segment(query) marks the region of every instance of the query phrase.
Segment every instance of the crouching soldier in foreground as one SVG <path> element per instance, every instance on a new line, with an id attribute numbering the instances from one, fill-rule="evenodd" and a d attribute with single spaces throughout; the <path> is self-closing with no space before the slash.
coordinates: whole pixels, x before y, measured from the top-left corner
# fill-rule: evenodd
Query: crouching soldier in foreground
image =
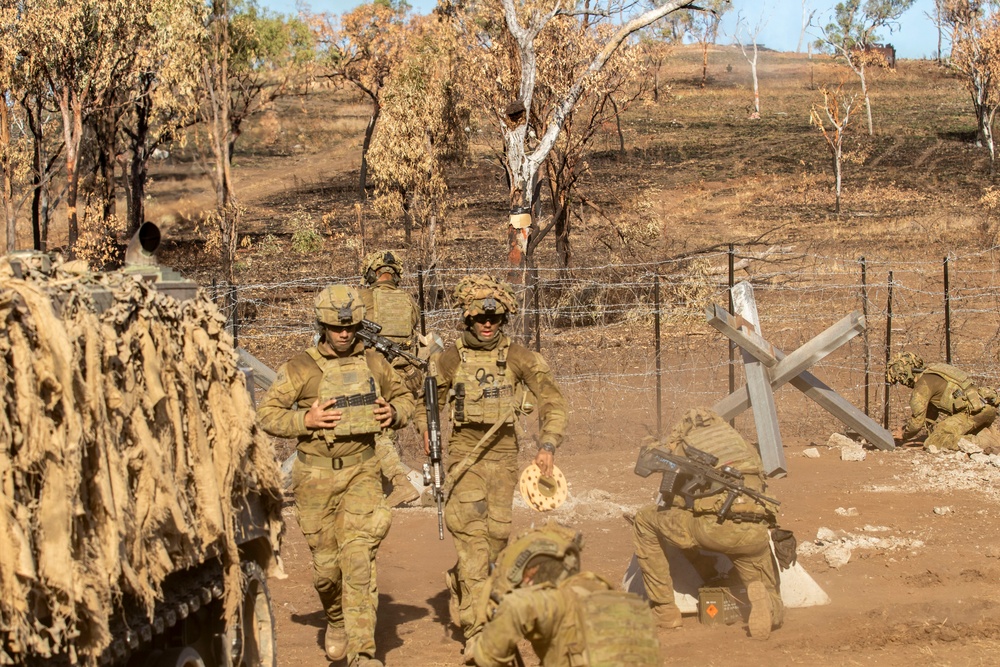
<path id="1" fill-rule="evenodd" d="M 465 651 L 466 663 L 486 667 L 499 667 L 511 664 L 517 658 L 517 642 L 522 639 L 529 640 L 543 667 L 658 667 L 661 663 L 654 623 L 647 605 L 637 596 L 613 589 L 611 585 L 596 574 L 580 571 L 581 534 L 550 522 L 542 529 L 531 530 L 511 543 L 500 555 L 488 585 L 478 603 L 485 617 L 492 617 L 479 632 L 468 640 Z"/>
<path id="2" fill-rule="evenodd" d="M 375 556 L 379 544 L 388 531 L 392 517 L 382 494 L 378 462 L 374 450 L 376 436 L 384 429 L 404 427 L 414 410 L 414 398 L 400 377 L 377 351 L 366 350 L 355 334 L 365 314 L 361 298 L 354 288 L 336 285 L 325 288 L 316 299 L 315 314 L 321 340 L 314 346 L 298 354 L 283 365 L 257 412 L 260 426 L 273 436 L 298 439 L 297 454 L 292 473 L 292 485 L 298 521 L 312 554 L 314 583 L 326 616 L 325 651 L 331 661 L 348 658 L 350 667 L 381 667 L 382 663 L 375 659 L 375 632 L 377 600 Z"/>
<path id="3" fill-rule="evenodd" d="M 962 436 L 976 433 L 992 424 L 997 415 L 996 404 L 997 397 L 995 392 L 988 388 L 979 388 L 965 372 L 951 365 L 936 363 L 925 367 L 922 359 L 914 353 L 902 352 L 891 359 L 886 372 L 886 380 L 891 384 L 901 384 L 913 389 L 910 401 L 910 416 L 902 427 L 893 434 L 896 439 L 904 443 L 916 437 L 923 428 L 927 428 L 929 435 L 924 444 L 925 449 L 934 446 L 941 449 L 955 450 Z"/>
<path id="4" fill-rule="evenodd" d="M 664 472 L 664 483 L 661 487 L 662 504 L 647 506 L 638 512 L 634 521 L 634 543 L 643 581 L 659 628 L 679 628 L 682 624 L 681 613 L 674 601 L 674 588 L 667 557 L 660 541 L 683 550 L 706 549 L 728 556 L 746 589 L 751 607 L 748 624 L 750 635 L 756 639 L 767 639 L 772 629 L 782 624 L 783 606 L 778 589 L 778 571 L 770 550 L 769 525 L 774 525 L 777 502 L 762 495 L 765 490 L 763 467 L 759 454 L 723 419 L 709 410 L 694 409 L 687 412 L 673 429 L 666 443 L 641 453 L 636 468 L 636 473 L 646 477 L 652 472 Z M 712 480 L 714 478 L 736 480 L 733 488 Z"/>

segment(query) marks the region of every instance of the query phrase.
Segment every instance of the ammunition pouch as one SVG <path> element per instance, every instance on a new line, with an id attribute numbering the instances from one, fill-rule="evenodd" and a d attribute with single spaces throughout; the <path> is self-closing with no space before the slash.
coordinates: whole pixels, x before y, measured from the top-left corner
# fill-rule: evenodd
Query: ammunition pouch
<path id="1" fill-rule="evenodd" d="M 374 405 L 378 396 L 374 391 L 364 394 L 356 394 L 339 396 L 332 399 L 321 399 L 321 403 L 331 400 L 336 402 L 326 409 L 344 409 L 350 407 L 357 407 L 367 405 Z"/>

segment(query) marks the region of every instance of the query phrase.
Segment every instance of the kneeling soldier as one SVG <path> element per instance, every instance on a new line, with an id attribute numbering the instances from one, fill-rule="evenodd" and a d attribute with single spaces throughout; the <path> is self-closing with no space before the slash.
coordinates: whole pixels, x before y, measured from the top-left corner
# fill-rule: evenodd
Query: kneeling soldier
<path id="1" fill-rule="evenodd" d="M 611 585 L 596 574 L 580 571 L 581 534 L 551 523 L 544 528 L 530 531 L 514 541 L 501 553 L 483 598 L 478 601 L 484 615 L 492 619 L 466 643 L 465 662 L 483 667 L 499 667 L 516 660 L 518 640 L 529 640 L 543 667 L 620 667 L 658 667 L 661 663 L 653 620 L 646 604 L 637 596 L 613 589 Z"/>
<path id="2" fill-rule="evenodd" d="M 913 389 L 910 401 L 910 415 L 903 427 L 893 434 L 895 438 L 904 443 L 915 438 L 925 426 L 930 433 L 924 444 L 925 448 L 956 449 L 962 436 L 975 433 L 990 426 L 997 416 L 995 391 L 988 388 L 979 388 L 965 372 L 949 364 L 935 363 L 925 367 L 922 359 L 914 353 L 902 352 L 891 359 L 886 372 L 886 379 L 891 384 L 901 384 Z"/>
<path id="3" fill-rule="evenodd" d="M 769 527 L 775 520 L 776 502 L 762 495 L 765 489 L 763 466 L 758 452 L 718 415 L 708 410 L 695 409 L 688 411 L 673 429 L 666 443 L 656 449 L 671 456 L 696 461 L 720 472 L 722 477 L 736 479 L 747 493 L 739 493 L 721 485 L 702 480 L 674 464 L 666 466 L 666 474 L 676 474 L 675 479 L 661 487 L 662 505 L 651 505 L 640 510 L 634 520 L 634 544 L 645 588 L 660 628 L 677 628 L 682 626 L 681 613 L 674 601 L 674 586 L 662 542 L 684 550 L 701 548 L 727 555 L 746 588 L 751 608 L 748 624 L 752 638 L 766 639 L 773 628 L 782 625 L 783 606 L 778 589 L 778 572 L 770 550 Z M 684 490 L 699 487 L 697 494 Z M 668 485 L 677 492 L 664 490 Z"/>

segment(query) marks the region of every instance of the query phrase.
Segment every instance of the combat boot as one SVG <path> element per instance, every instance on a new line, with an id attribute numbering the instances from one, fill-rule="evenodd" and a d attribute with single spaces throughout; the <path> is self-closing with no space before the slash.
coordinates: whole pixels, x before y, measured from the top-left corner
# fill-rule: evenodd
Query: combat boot
<path id="1" fill-rule="evenodd" d="M 763 582 L 759 581 L 753 581 L 747 587 L 747 594 L 751 609 L 748 620 L 748 628 L 750 636 L 755 639 L 762 640 L 768 639 L 772 628 L 772 613 L 770 596 Z"/>
<path id="2" fill-rule="evenodd" d="M 390 480 L 393 486 L 393 490 L 387 498 L 387 504 L 391 507 L 396 507 L 413 501 L 418 499 L 420 495 L 416 488 L 410 482 L 406 475 L 402 474 L 398 474 Z"/>
<path id="3" fill-rule="evenodd" d="M 652 612 L 658 628 L 662 630 L 668 630 L 680 628 L 683 626 L 682 615 L 678 607 L 673 603 L 666 603 L 668 604 L 659 605 L 652 607 Z"/>
<path id="4" fill-rule="evenodd" d="M 379 660 L 362 655 L 358 655 L 350 664 L 349 667 L 384 667 L 384 664 Z"/>
<path id="5" fill-rule="evenodd" d="M 337 661 L 341 660 L 346 656 L 347 650 L 347 636 L 345 628 L 341 626 L 337 627 L 328 624 L 325 634 L 325 651 L 327 656 L 330 661 Z"/>

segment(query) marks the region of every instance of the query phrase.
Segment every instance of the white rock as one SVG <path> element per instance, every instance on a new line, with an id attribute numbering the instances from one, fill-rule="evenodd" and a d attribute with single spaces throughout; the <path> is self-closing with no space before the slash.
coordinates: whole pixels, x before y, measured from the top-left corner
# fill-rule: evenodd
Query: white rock
<path id="1" fill-rule="evenodd" d="M 983 453 L 972 453 L 969 458 L 974 462 L 981 464 L 986 464 L 991 462 L 991 457 Z"/>
<path id="2" fill-rule="evenodd" d="M 832 530 L 824 527 L 820 527 L 817 531 L 817 535 L 816 540 L 823 542 L 829 542 L 836 541 L 837 537 L 836 533 Z"/>
<path id="3" fill-rule="evenodd" d="M 976 443 L 966 438 L 961 438 L 958 443 L 958 449 L 967 454 L 974 454 L 983 452 L 983 449 Z"/>
<path id="4" fill-rule="evenodd" d="M 941 506 L 933 508 L 933 512 L 938 515 L 944 515 L 951 514 L 953 511 L 950 506 Z"/>
<path id="5" fill-rule="evenodd" d="M 833 433 L 828 440 L 827 446 L 832 447 L 859 447 L 858 443 L 844 435 L 839 433 Z"/>
<path id="6" fill-rule="evenodd" d="M 834 544 L 824 551 L 824 557 L 828 565 L 834 569 L 838 569 L 846 564 L 850 561 L 852 554 L 851 550 L 847 547 L 839 544 Z"/>
<path id="7" fill-rule="evenodd" d="M 805 449 L 802 453 L 804 457 L 809 458 L 814 458 L 812 459 L 820 458 L 820 454 L 817 448 L 813 447 Z"/>
<path id="8" fill-rule="evenodd" d="M 859 516 L 859 512 L 857 508 L 853 507 L 847 508 L 839 507 L 835 509 L 835 513 L 840 516 Z"/>
<path id="9" fill-rule="evenodd" d="M 852 446 L 846 446 L 841 448 L 841 460 L 846 461 L 865 461 L 867 453 L 862 447 L 852 443 Z"/>
<path id="10" fill-rule="evenodd" d="M 931 445 L 926 447 L 926 451 L 930 454 L 938 454 L 940 451 L 937 446 Z"/>
<path id="11" fill-rule="evenodd" d="M 998 455 L 994 454 L 989 457 L 990 462 L 993 466 L 1000 467 L 1000 455 Z"/>

